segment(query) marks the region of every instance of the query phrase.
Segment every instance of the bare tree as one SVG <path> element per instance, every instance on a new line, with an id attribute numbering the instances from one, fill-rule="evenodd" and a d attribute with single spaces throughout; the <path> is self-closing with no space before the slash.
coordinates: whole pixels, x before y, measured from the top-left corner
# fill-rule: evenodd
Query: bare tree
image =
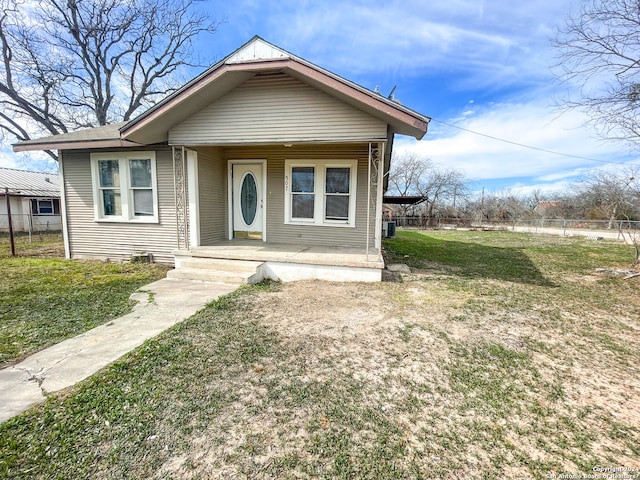
<path id="1" fill-rule="evenodd" d="M 494 221 L 499 222 L 512 221 L 517 219 L 521 219 L 528 210 L 528 199 L 513 192 L 509 189 L 496 192 L 484 192 L 469 203 L 467 215 L 481 223 L 485 221 L 493 222 Z"/>
<path id="2" fill-rule="evenodd" d="M 462 172 L 449 168 L 445 168 L 433 163 L 430 159 L 408 152 L 394 158 L 389 176 L 389 184 L 393 193 L 402 196 L 411 195 L 422 196 L 425 200 L 423 204 L 425 216 L 432 219 L 438 206 L 446 202 L 455 202 L 465 197 L 468 191 L 466 177 Z M 403 214 L 407 213 L 408 208 L 405 204 Z"/>
<path id="3" fill-rule="evenodd" d="M 597 170 L 575 186 L 574 202 L 582 206 L 586 218 L 601 218 L 609 220 L 609 227 L 618 229 L 620 236 L 629 244 L 633 245 L 635 252 L 634 263 L 640 263 L 640 231 L 632 226 L 631 220 L 640 220 L 640 166 L 632 165 L 616 170 Z"/>
<path id="4" fill-rule="evenodd" d="M 640 166 L 630 166 L 625 168 L 617 170 L 604 169 L 596 170 L 583 180 L 575 185 L 575 201 L 583 206 L 585 218 L 597 218 L 609 220 L 612 228 L 616 225 L 616 220 L 629 220 L 640 219 Z"/>
<path id="5" fill-rule="evenodd" d="M 412 152 L 405 152 L 394 157 L 389 175 L 389 186 L 391 194 L 399 196 L 418 195 L 419 193 L 417 187 L 422 178 L 426 176 L 428 171 L 431 166 L 431 161 L 427 158 L 423 158 Z M 407 215 L 409 206 L 406 204 L 400 206 L 402 215 Z"/>
<path id="6" fill-rule="evenodd" d="M 194 10 L 194 0 L 43 0 L 36 2 L 17 0 L 0 0 L 2 11 L 0 15 L 0 46 L 3 52 L 0 79 L 0 131 L 19 141 L 27 140 L 37 135 L 50 135 L 131 119 L 136 112 L 175 90 L 183 81 L 177 75 L 182 67 L 199 66 L 192 54 L 192 42 L 203 33 L 214 33 L 218 25 L 205 14 Z"/>
<path id="7" fill-rule="evenodd" d="M 592 123 L 603 137 L 627 141 L 639 148 L 640 143 L 640 3 L 636 0 L 593 0 L 583 4 L 579 11 L 569 16 L 557 36 L 555 43 L 559 51 L 558 76 L 572 84 L 578 84 L 577 96 L 563 99 L 562 105 L 567 108 L 585 109 L 590 116 Z"/>
<path id="8" fill-rule="evenodd" d="M 454 203 L 467 194 L 467 181 L 465 175 L 460 171 L 454 169 L 442 167 L 435 165 L 428 170 L 427 174 L 420 179 L 417 185 L 417 192 L 426 199 L 426 214 L 429 219 L 433 218 L 437 207 L 444 203 L 449 201 Z"/>

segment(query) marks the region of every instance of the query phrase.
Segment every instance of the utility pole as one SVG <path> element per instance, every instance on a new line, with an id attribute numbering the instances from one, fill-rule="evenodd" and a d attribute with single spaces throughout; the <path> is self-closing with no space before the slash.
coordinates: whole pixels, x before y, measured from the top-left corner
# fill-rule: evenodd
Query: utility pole
<path id="1" fill-rule="evenodd" d="M 7 208 L 8 224 L 10 241 L 11 251 L 11 256 L 14 257 L 16 256 L 15 247 L 14 236 L 12 222 L 10 202 L 9 188 L 5 186 L 5 195 Z"/>

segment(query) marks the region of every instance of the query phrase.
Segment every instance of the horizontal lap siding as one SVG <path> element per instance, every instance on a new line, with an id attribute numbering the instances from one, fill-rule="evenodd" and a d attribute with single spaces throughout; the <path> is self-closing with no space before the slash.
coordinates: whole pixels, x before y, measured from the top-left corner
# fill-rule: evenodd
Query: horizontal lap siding
<path id="1" fill-rule="evenodd" d="M 67 221 L 71 258 L 89 257 L 116 259 L 128 259 L 131 255 L 146 252 L 152 253 L 156 262 L 172 263 L 174 259 L 172 253 L 176 246 L 176 228 L 173 172 L 171 150 L 156 151 L 158 191 L 159 224 L 152 224 L 95 222 L 94 217 L 94 207 L 90 160 L 90 151 L 74 152 L 66 151 L 62 152 L 62 165 L 65 185 Z"/>
<path id="2" fill-rule="evenodd" d="M 198 148 L 198 173 L 199 195 L 200 231 L 200 245 L 208 245 L 228 239 L 227 222 L 227 171 L 226 162 L 220 148 Z"/>
<path id="3" fill-rule="evenodd" d="M 387 128 L 385 123 L 330 96 L 298 80 L 283 74 L 256 76 L 230 92 L 171 130 L 169 136 L 169 144 L 223 144 L 316 141 L 366 140 L 376 138 L 386 138 Z"/>
<path id="4" fill-rule="evenodd" d="M 364 248 L 366 244 L 368 144 L 354 144 L 332 145 L 326 144 L 318 146 L 295 146 L 291 148 L 275 146 L 225 148 L 224 153 L 226 159 L 267 159 L 267 242 L 299 243 L 313 245 Z M 285 160 L 351 160 L 358 159 L 356 210 L 356 228 L 324 226 L 285 225 L 284 220 L 284 170 Z M 374 206 L 372 205 L 370 223 L 375 224 Z M 370 235 L 370 246 L 373 247 L 374 238 Z M 374 232 L 372 226 L 370 233 Z"/>

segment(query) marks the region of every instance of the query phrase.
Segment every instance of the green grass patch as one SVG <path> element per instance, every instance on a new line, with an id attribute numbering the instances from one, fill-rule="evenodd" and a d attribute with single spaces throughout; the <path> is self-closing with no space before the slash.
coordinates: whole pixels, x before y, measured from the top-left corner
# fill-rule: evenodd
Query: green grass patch
<path id="1" fill-rule="evenodd" d="M 385 240 L 384 245 L 386 257 L 390 263 L 405 263 L 411 267 L 419 269 L 428 268 L 442 269 L 463 279 L 476 278 L 493 279 L 511 282 L 549 286 L 553 285 L 553 274 L 561 272 L 584 273 L 604 265 L 628 263 L 628 255 L 624 246 L 614 242 L 595 242 L 586 240 L 534 235 L 513 232 L 451 231 L 420 231 L 398 230 L 396 240 Z"/>
<path id="2" fill-rule="evenodd" d="M 28 478 L 34 475 L 39 478 L 63 479 L 70 478 L 92 478 L 108 470 L 109 477 L 152 478 L 165 458 L 186 447 L 189 436 L 205 430 L 210 419 L 239 397 L 233 389 L 219 384 L 221 376 L 237 377 L 277 348 L 278 342 L 274 334 L 259 326 L 256 321 L 240 322 L 245 293 L 226 296 L 207 310 L 172 328 L 155 340 L 148 341 L 134 352 L 103 371 L 78 385 L 70 395 L 50 398 L 44 405 L 36 407 L 28 413 L 0 425 L 0 478 Z M 228 314 L 232 309 L 238 314 L 237 319 Z"/>
<path id="3" fill-rule="evenodd" d="M 166 275 L 166 267 L 158 265 L 124 264 L 113 264 L 90 261 L 70 261 L 58 259 L 26 258 L 0 258 L 0 276 L 3 280 L 0 285 L 0 365 L 15 361 L 36 351 L 76 335 L 130 311 L 133 304 L 128 298 L 137 288 Z"/>

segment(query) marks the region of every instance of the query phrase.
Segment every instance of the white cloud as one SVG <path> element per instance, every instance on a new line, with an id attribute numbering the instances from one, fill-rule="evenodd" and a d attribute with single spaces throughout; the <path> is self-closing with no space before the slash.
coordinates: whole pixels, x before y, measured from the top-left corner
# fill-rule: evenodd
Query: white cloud
<path id="1" fill-rule="evenodd" d="M 427 72 L 465 72 L 456 78 L 459 88 L 482 85 L 491 86 L 524 80 L 534 82 L 548 77 L 548 66 L 550 62 L 550 37 L 559 20 L 569 11 L 571 0 L 542 0 L 514 5 L 508 2 L 475 0 L 457 0 L 434 2 L 419 0 L 364 1 L 360 0 L 346 0 L 339 2 L 285 1 L 265 8 L 263 28 L 267 39 L 330 69 L 355 75 L 385 71 L 400 72 L 405 75 L 421 75 Z M 256 9 L 256 3 L 250 0 L 234 2 L 227 12 L 230 25 L 246 17 L 246 10 Z"/>
<path id="2" fill-rule="evenodd" d="M 12 155 L 6 152 L 2 151 L 0 151 L 0 167 L 5 168 L 20 168 L 20 166 L 16 158 Z"/>
<path id="3" fill-rule="evenodd" d="M 534 102 L 519 104 L 498 104 L 482 110 L 480 105 L 476 103 L 476 115 L 465 118 L 459 117 L 456 124 L 466 130 L 457 129 L 434 121 L 431 130 L 420 143 L 404 138 L 399 138 L 394 148 L 398 152 L 409 150 L 430 158 L 437 163 L 462 170 L 472 179 L 505 179 L 521 177 L 531 177 L 532 181 L 544 184 L 577 178 L 592 169 L 603 166 L 610 162 L 617 162 L 638 159 L 620 154 L 621 145 L 597 140 L 592 136 L 593 132 L 582 126 L 584 118 L 577 112 L 570 112 L 560 116 L 550 112 L 546 106 Z M 514 143 L 503 142 L 488 136 L 504 139 Z M 553 154 L 542 150 L 563 153 L 567 156 Z M 540 150 L 526 148 L 515 143 L 534 147 Z M 477 132 L 487 135 L 483 136 L 471 132 Z M 601 161 L 590 161 L 585 159 L 592 159 Z"/>
<path id="4" fill-rule="evenodd" d="M 0 167 L 43 172 L 57 173 L 58 169 L 57 163 L 43 152 L 14 153 L 9 145 L 0 145 Z"/>

